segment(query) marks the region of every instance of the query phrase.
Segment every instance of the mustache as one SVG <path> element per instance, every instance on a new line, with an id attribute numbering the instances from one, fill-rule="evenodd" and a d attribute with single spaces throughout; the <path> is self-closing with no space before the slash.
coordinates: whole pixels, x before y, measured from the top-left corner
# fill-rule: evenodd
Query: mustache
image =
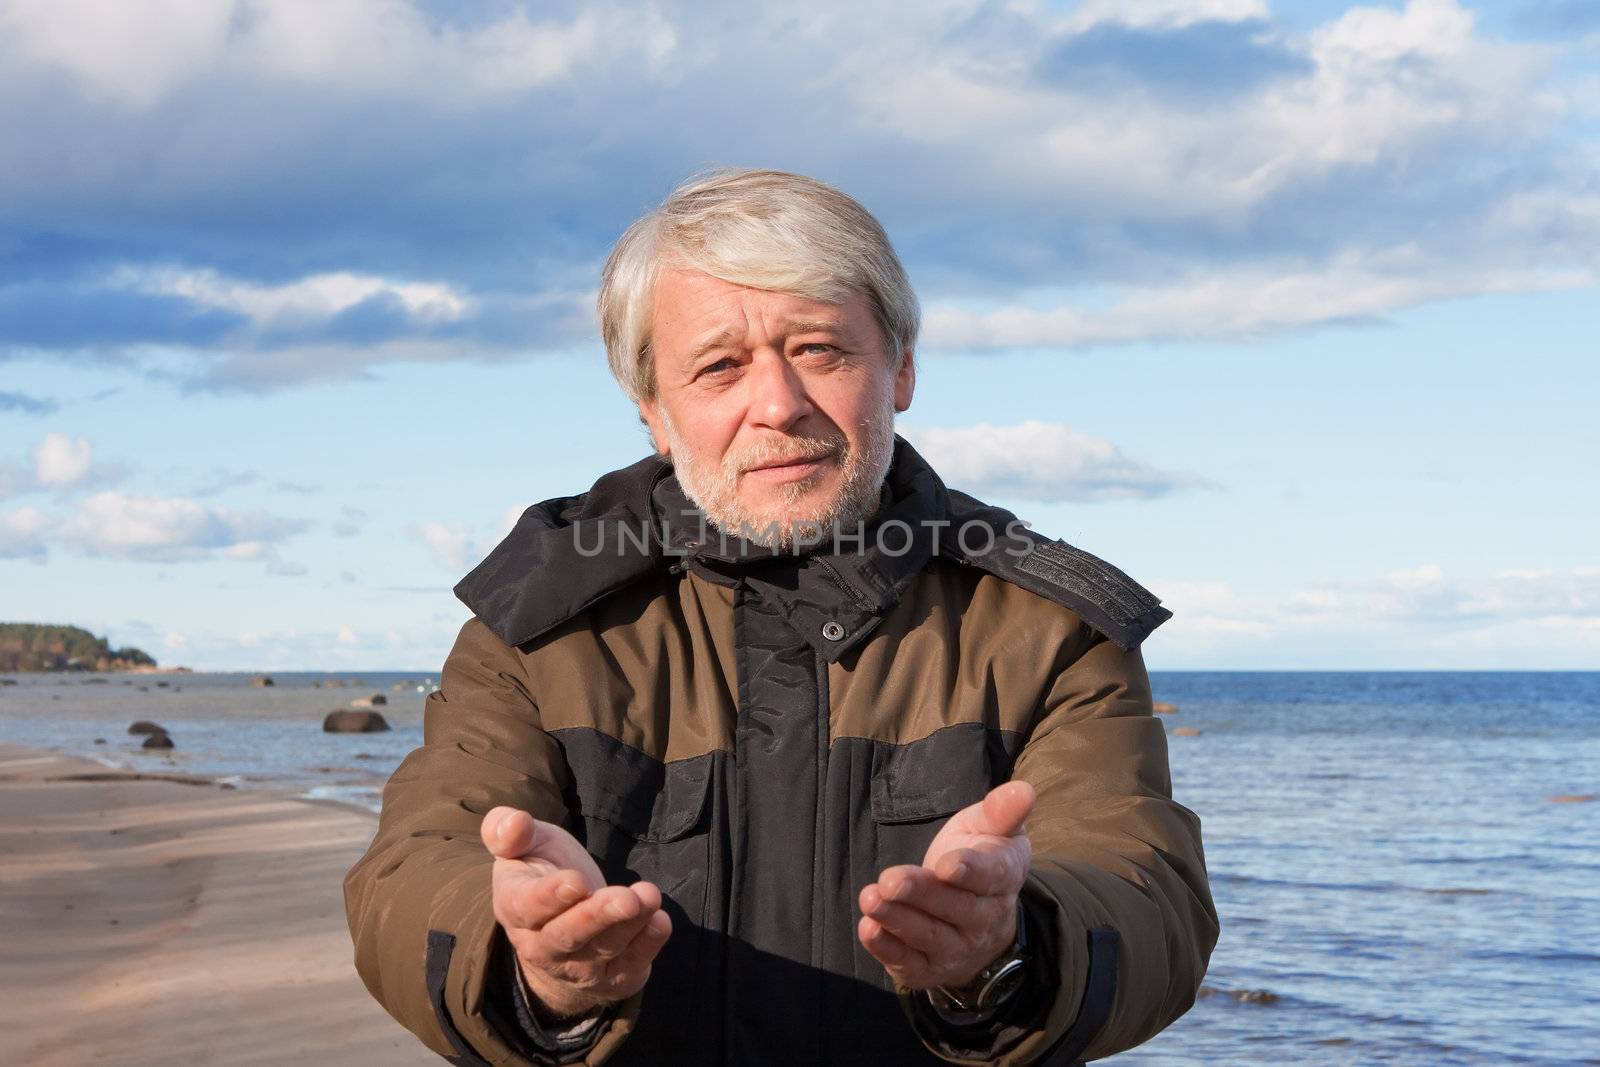
<path id="1" fill-rule="evenodd" d="M 779 464 L 808 462 L 831 458 L 842 459 L 849 450 L 848 441 L 841 432 L 820 437 L 792 437 L 767 440 L 727 457 L 727 468 L 731 473 L 740 474 L 756 468 Z"/>

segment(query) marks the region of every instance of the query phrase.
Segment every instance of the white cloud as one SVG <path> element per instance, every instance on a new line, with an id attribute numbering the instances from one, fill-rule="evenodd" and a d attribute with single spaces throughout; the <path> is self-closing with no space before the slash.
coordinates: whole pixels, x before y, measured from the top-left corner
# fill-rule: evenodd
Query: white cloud
<path id="1" fill-rule="evenodd" d="M 341 647 L 357 647 L 361 645 L 361 638 L 349 625 L 339 627 L 336 637 L 336 643 Z"/>
<path id="2" fill-rule="evenodd" d="M 89 441 L 50 432 L 32 452 L 37 484 L 42 487 L 63 487 L 82 481 L 89 473 L 92 461 L 92 449 Z"/>
<path id="3" fill-rule="evenodd" d="M 141 270 L 129 267 L 114 274 L 112 284 L 150 294 L 182 297 L 204 308 L 231 311 L 248 317 L 256 327 L 291 328 L 319 324 L 368 300 L 387 296 L 400 304 L 412 320 L 423 325 L 458 321 L 473 309 L 472 299 L 446 283 L 406 281 L 348 272 L 314 274 L 289 283 L 270 286 L 230 279 L 212 271 Z"/>
<path id="4" fill-rule="evenodd" d="M 43 559 L 48 552 L 44 536 L 55 523 L 49 516 L 33 507 L 23 507 L 9 512 L 0 512 L 0 559 L 15 558 Z"/>
<path id="5" fill-rule="evenodd" d="M 882 212 L 922 288 L 931 348 L 1077 347 L 1129 341 L 1240 338 L 1363 318 L 1450 298 L 1600 284 L 1600 225 L 1592 125 L 1599 97 L 1575 42 L 1498 37 L 1455 0 L 1338 8 L 1305 31 L 1260 0 L 1122 0 L 808 4 L 804 14 L 756 5 L 731 22 L 707 6 L 641 3 L 442 5 L 426 0 L 340 0 L 328 3 L 24 0 L 0 15 L 0 139 L 27 149 L 0 157 L 0 196 L 43 233 L 97 225 L 109 252 L 69 283 L 49 273 L 0 286 L 0 318 L 15 349 L 118 359 L 202 387 L 259 389 L 358 374 L 379 363 L 520 357 L 593 345 L 592 281 L 620 226 L 691 168 L 729 156 L 719 130 L 743 123 L 738 159 L 816 171 Z M 122 316 L 40 315 L 35 307 L 102 307 L 106 296 Z M 159 254 L 117 234 L 158 234 Z M 1103 60 L 1110 82 L 1076 76 Z"/>
<path id="6" fill-rule="evenodd" d="M 223 72 L 274 82 L 438 100 L 514 95 L 568 78 L 608 58 L 651 66 L 664 62 L 677 46 L 677 31 L 655 5 L 588 5 L 568 19 L 537 20 L 519 7 L 492 21 L 466 25 L 432 16 L 413 0 L 330 0 L 321 3 L 245 0 L 14 0 L 0 8 L 0 44 L 23 62 L 64 72 L 90 96 L 132 109 L 150 108 L 188 83 Z"/>
<path id="7" fill-rule="evenodd" d="M 1340 321 L 1371 319 L 1427 301 L 1484 293 L 1508 293 L 1570 289 L 1600 280 L 1600 274 L 1529 264 L 1498 266 L 1484 264 L 1432 265 L 1421 251 L 1414 247 L 1345 253 L 1330 262 L 1299 270 L 1252 267 L 1206 270 L 1169 285 L 1130 288 L 1110 306 L 1093 307 L 1012 305 L 983 309 L 945 304 L 931 305 L 926 316 L 925 343 L 932 348 L 978 350 L 1023 347 L 1078 347 L 1143 341 L 1242 338 Z"/>
<path id="8" fill-rule="evenodd" d="M 526 506 L 514 505 L 503 513 L 495 539 L 497 543 L 511 533 L 523 514 L 526 510 Z"/>
<path id="9" fill-rule="evenodd" d="M 1460 579 L 1450 577 L 1439 565 L 1427 564 L 1411 570 L 1391 573 L 1371 580 L 1317 584 L 1292 594 L 1287 606 L 1291 611 L 1306 615 L 1432 623 L 1531 620 L 1575 622 L 1600 619 L 1600 568 L 1580 568 L 1567 571 L 1545 570 L 1512 570 L 1489 576 Z"/>
<path id="10" fill-rule="evenodd" d="M 94 96 L 138 106 L 148 105 L 181 81 L 209 65 L 225 43 L 236 5 L 226 0 L 141 0 L 137 4 L 118 0 L 11 0 L 0 7 L 0 48 L 25 62 L 55 68 L 67 73 Z"/>
<path id="11" fill-rule="evenodd" d="M 1206 484 L 1194 475 L 1160 470 L 1126 456 L 1112 443 L 1053 422 L 1031 421 L 1002 426 L 985 423 L 956 428 L 900 427 L 900 431 L 924 455 L 950 486 L 979 495 L 1040 501 L 1101 500 L 1156 497 L 1178 489 Z"/>
<path id="12" fill-rule="evenodd" d="M 425 522 L 415 528 L 416 534 L 443 565 L 457 569 L 464 567 L 473 553 L 473 541 L 467 525 L 461 522 Z"/>
<path id="13" fill-rule="evenodd" d="M 445 97 L 516 94 L 569 78 L 574 71 L 619 54 L 647 64 L 662 63 L 677 45 L 677 33 L 653 3 L 629 8 L 595 3 L 566 21 L 533 19 L 517 8 L 494 22 L 469 27 L 431 23 L 416 4 L 402 0 L 347 0 L 337 4 L 251 3 L 251 26 L 236 50 L 242 61 L 270 77 L 323 86 L 345 86 L 410 95 L 423 92 Z"/>
<path id="14" fill-rule="evenodd" d="M 1232 662 L 1289 667 L 1339 667 L 1354 662 L 1365 666 L 1428 669 L 1570 666 L 1594 662 L 1600 651 L 1600 566 L 1561 570 L 1510 570 L 1492 574 L 1452 576 L 1436 564 L 1426 564 L 1370 578 L 1320 582 L 1297 588 L 1256 588 L 1242 591 L 1223 581 L 1153 580 L 1146 584 L 1175 615 L 1155 636 L 1160 654 L 1190 665 L 1205 666 L 1223 657 Z"/>
<path id="15" fill-rule="evenodd" d="M 1267 18 L 1270 13 L 1267 4 L 1261 0 L 1080 0 L 1060 24 L 1060 28 L 1074 33 L 1102 23 L 1111 22 L 1135 28 L 1177 28 L 1204 21 L 1235 22 Z"/>
<path id="16" fill-rule="evenodd" d="M 62 541 L 89 555 L 126 559 L 169 562 L 206 559 L 217 555 L 242 559 L 259 559 L 265 552 L 265 543 L 278 541 L 297 531 L 302 524 L 256 512 L 239 512 L 220 507 L 202 505 L 190 499 L 132 495 L 106 490 L 90 496 L 62 523 L 59 535 Z"/>

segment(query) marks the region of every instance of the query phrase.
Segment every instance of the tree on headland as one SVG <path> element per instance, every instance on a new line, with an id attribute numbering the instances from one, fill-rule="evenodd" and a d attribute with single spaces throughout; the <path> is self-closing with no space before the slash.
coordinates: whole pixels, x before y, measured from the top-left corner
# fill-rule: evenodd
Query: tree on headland
<path id="1" fill-rule="evenodd" d="M 76 626 L 23 623 L 0 623 L 0 672 L 67 671 L 112 671 L 155 666 L 157 662 L 141 649 L 130 647 L 112 649 L 106 640 Z"/>

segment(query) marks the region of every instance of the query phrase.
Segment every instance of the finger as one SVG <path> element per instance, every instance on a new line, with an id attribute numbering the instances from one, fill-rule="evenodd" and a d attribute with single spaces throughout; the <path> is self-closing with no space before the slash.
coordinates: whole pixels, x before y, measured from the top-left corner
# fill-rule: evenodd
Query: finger
<path id="1" fill-rule="evenodd" d="M 896 937 L 870 916 L 864 916 L 858 924 L 858 938 L 869 953 L 888 969 L 895 978 L 905 984 L 916 984 L 924 981 L 930 970 L 926 956 Z"/>
<path id="2" fill-rule="evenodd" d="M 659 910 L 642 908 L 633 918 L 618 921 L 592 938 L 578 953 L 582 958 L 603 961 L 611 961 L 621 956 L 633 942 L 647 927 Z"/>
<path id="3" fill-rule="evenodd" d="M 606 965 L 597 985 L 606 992 L 608 999 L 617 1000 L 632 996 L 644 987 L 650 976 L 655 958 L 670 936 L 672 920 L 664 911 L 654 913 L 623 953 Z"/>
<path id="4" fill-rule="evenodd" d="M 639 881 L 628 887 L 640 901 L 646 910 L 652 911 L 661 908 L 663 904 L 663 896 L 659 888 L 649 881 Z"/>
<path id="5" fill-rule="evenodd" d="M 1019 780 L 1004 783 L 990 791 L 983 799 L 957 812 L 946 825 L 946 830 L 962 834 L 974 834 L 1007 837 L 1020 833 L 1023 823 L 1033 806 L 1035 794 L 1031 785 Z"/>
<path id="6" fill-rule="evenodd" d="M 656 911 L 650 915 L 644 926 L 611 964 L 612 971 L 620 973 L 633 971 L 651 964 L 670 937 L 672 930 L 671 917 L 664 911 Z"/>
<path id="7" fill-rule="evenodd" d="M 962 933 L 957 928 L 915 908 L 900 904 L 884 902 L 870 915 L 882 928 L 908 946 L 920 952 L 932 961 L 941 961 L 950 967 L 965 963 L 964 956 L 971 947 L 964 943 Z"/>
<path id="8" fill-rule="evenodd" d="M 643 904 L 628 887 L 607 887 L 555 917 L 541 929 L 541 941 L 554 959 L 570 958 L 583 950 L 594 938 L 619 925 L 637 919 L 643 911 Z"/>
<path id="9" fill-rule="evenodd" d="M 504 927 L 536 930 L 590 895 L 584 875 L 576 871 L 564 870 L 541 875 L 532 874 L 527 865 L 515 860 L 497 861 L 493 888 L 496 918 Z"/>
<path id="10" fill-rule="evenodd" d="M 1036 795 L 1032 785 L 1021 779 L 1004 783 L 989 792 L 982 803 L 983 814 L 988 824 L 987 832 L 997 836 L 1008 837 L 1022 833 L 1024 823 L 1034 805 Z"/>
<path id="11" fill-rule="evenodd" d="M 502 805 L 491 809 L 480 822 L 480 835 L 486 847 L 498 858 L 513 859 L 522 857 L 530 850 L 535 834 L 535 820 L 528 813 L 512 807 Z"/>
<path id="12" fill-rule="evenodd" d="M 1001 895 L 1015 892 L 1020 886 L 1025 873 L 1010 857 L 1011 849 L 958 848 L 946 853 L 937 860 L 933 872 L 946 885 L 983 896 Z"/>
<path id="13" fill-rule="evenodd" d="M 915 907 L 943 921 L 959 927 L 970 922 L 980 906 L 980 897 L 972 891 L 942 881 L 934 871 L 923 867 L 905 865 L 885 869 L 876 884 L 877 894 L 881 899 Z M 863 902 L 863 911 L 871 913 L 870 908 Z"/>

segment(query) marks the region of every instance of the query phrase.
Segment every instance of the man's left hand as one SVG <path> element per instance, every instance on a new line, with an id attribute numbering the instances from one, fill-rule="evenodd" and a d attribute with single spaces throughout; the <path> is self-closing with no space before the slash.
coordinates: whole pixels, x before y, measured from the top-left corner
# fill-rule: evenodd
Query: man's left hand
<path id="1" fill-rule="evenodd" d="M 884 869 L 877 881 L 862 888 L 858 900 L 863 913 L 857 935 L 866 949 L 881 962 L 897 984 L 907 989 L 966 986 L 1013 943 L 1016 934 L 1017 900 L 1031 861 L 1031 846 L 1023 826 L 1036 798 L 1031 785 L 1015 780 L 996 787 L 983 800 L 954 814 L 930 844 L 922 866 L 903 865 Z"/>

